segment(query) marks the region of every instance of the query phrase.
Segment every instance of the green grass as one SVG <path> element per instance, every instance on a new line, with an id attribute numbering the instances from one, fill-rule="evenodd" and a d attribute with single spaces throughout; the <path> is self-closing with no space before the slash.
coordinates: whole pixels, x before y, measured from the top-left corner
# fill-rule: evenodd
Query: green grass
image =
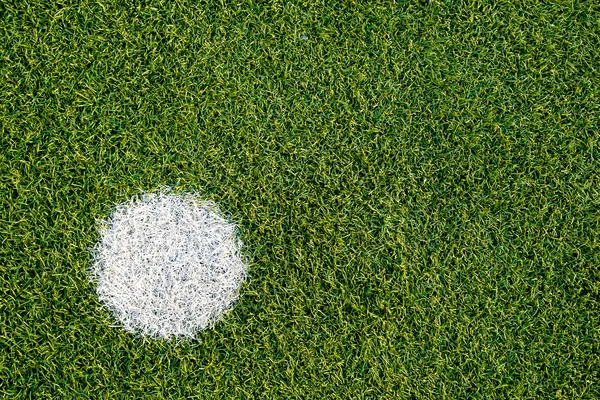
<path id="1" fill-rule="evenodd" d="M 594 1 L 450 2 L 329 2 L 325 4 L 240 1 L 233 5 L 187 1 L 6 1 L 0 3 L 0 398 L 280 398 L 315 399 L 600 398 L 600 4 Z M 235 310 L 214 330 L 204 333 L 197 344 L 145 342 L 109 325 L 115 323 L 97 301 L 86 273 L 91 259 L 87 249 L 96 242 L 95 219 L 105 217 L 113 205 L 142 190 L 154 190 L 164 185 L 196 191 L 217 202 L 239 222 L 251 264 L 250 279 Z"/>

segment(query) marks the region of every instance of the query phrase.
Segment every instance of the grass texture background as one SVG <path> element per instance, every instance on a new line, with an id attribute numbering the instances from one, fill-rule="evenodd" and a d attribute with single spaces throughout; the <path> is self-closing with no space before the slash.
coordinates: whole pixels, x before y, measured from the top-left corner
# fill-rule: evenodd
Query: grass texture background
<path id="1" fill-rule="evenodd" d="M 600 398 L 600 4 L 594 1 L 253 2 L 145 1 L 4 1 L 0 3 L 0 398 L 292 398 L 299 399 L 400 398 L 405 399 L 476 398 Z M 250 279 L 235 310 L 213 331 L 206 332 L 196 345 L 143 341 L 109 325 L 114 322 L 98 303 L 86 272 L 90 264 L 89 249 L 98 239 L 94 220 L 105 217 L 112 206 L 141 191 L 165 186 L 197 191 L 220 204 L 239 223 L 250 259 Z"/>

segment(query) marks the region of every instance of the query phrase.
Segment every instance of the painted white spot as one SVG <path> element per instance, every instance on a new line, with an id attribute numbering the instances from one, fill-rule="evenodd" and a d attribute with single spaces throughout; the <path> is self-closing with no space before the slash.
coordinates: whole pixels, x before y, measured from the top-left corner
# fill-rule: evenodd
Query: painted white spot
<path id="1" fill-rule="evenodd" d="M 231 309 L 238 296 L 240 285 L 247 277 L 247 265 L 241 253 L 242 244 L 238 237 L 237 226 L 226 219 L 214 203 L 205 201 L 193 194 L 179 195 L 168 193 L 155 193 L 134 197 L 129 202 L 116 206 L 107 221 L 101 221 L 99 228 L 100 240 L 92 250 L 93 261 L 91 271 L 92 282 L 96 283 L 96 294 L 125 330 L 140 336 L 155 338 L 195 338 L 199 331 L 213 326 L 223 314 Z"/>

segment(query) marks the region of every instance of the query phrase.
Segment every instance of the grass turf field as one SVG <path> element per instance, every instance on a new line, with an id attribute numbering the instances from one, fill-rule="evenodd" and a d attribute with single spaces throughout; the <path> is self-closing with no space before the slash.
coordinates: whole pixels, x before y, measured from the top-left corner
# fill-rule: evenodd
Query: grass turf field
<path id="1" fill-rule="evenodd" d="M 0 1 L 0 398 L 414 398 L 600 398 L 600 5 L 593 1 L 355 2 L 291 3 L 163 1 Z M 235 310 L 215 330 L 204 333 L 197 344 L 147 343 L 113 327 L 110 315 L 101 309 L 87 276 L 89 249 L 96 241 L 95 219 L 106 217 L 112 205 L 142 191 L 165 185 L 198 192 L 220 204 L 239 223 L 250 261 L 250 279 Z"/>

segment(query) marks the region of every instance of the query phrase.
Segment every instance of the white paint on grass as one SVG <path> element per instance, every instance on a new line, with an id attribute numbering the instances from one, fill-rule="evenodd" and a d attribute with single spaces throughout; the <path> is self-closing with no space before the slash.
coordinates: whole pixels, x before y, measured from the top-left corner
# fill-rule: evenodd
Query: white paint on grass
<path id="1" fill-rule="evenodd" d="M 214 325 L 224 313 L 230 310 L 237 298 L 240 285 L 246 278 L 247 266 L 241 254 L 241 242 L 238 237 L 236 225 L 229 222 L 219 211 L 214 203 L 200 200 L 195 194 L 177 195 L 166 192 L 142 195 L 116 207 L 106 221 L 102 221 L 99 228 L 100 240 L 93 249 L 92 281 L 96 283 L 96 290 L 99 298 L 112 313 L 125 330 L 138 335 L 154 338 L 195 338 L 198 331 Z"/>

